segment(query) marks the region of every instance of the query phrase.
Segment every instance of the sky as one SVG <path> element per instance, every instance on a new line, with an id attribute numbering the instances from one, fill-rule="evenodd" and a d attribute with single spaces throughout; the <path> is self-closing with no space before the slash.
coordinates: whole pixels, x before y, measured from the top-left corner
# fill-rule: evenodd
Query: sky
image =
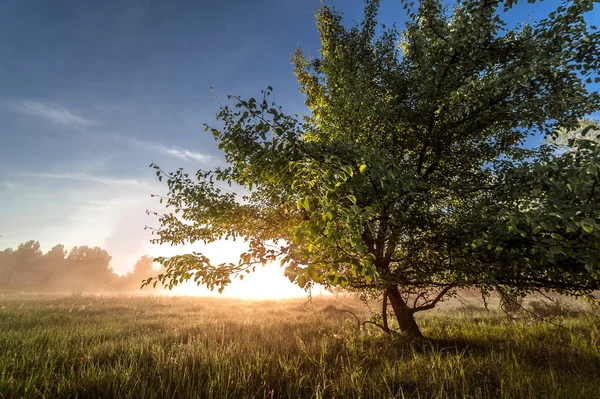
<path id="1" fill-rule="evenodd" d="M 149 164 L 155 162 L 168 171 L 182 166 L 189 171 L 212 168 L 224 162 L 210 133 L 203 132 L 203 123 L 213 123 L 218 106 L 210 87 L 222 98 L 229 94 L 256 96 L 270 84 L 275 89 L 273 97 L 287 113 L 304 113 L 305 109 L 290 61 L 290 55 L 297 47 L 316 55 L 319 44 L 313 16 L 320 0 L 201 1 L 109 0 L 95 2 L 74 0 L 3 0 L 0 4 L 0 250 L 32 239 L 39 240 L 45 252 L 59 242 L 70 248 L 77 245 L 101 246 L 113 256 L 112 266 L 119 273 L 127 272 L 141 255 L 148 253 L 154 256 L 173 253 L 172 249 L 152 246 L 144 226 L 156 224 L 144 211 L 159 206 L 149 195 L 165 193 L 166 187 L 158 182 Z M 559 1 L 547 1 L 532 5 L 522 4 L 508 14 L 508 23 L 546 15 Z M 399 0 L 382 0 L 381 21 L 387 24 L 405 21 Z M 343 10 L 346 22 L 360 20 L 364 1 L 360 0 L 325 1 Z M 218 243 L 201 250 L 221 261 L 244 248 L 240 244 Z M 600 24 L 596 13 L 589 22 Z"/>

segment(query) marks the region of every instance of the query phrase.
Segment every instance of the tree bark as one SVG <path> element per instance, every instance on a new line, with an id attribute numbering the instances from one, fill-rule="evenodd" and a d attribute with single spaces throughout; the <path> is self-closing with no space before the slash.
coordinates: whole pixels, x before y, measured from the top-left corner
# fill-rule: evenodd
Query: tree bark
<path id="1" fill-rule="evenodd" d="M 385 332 L 389 334 L 390 330 L 388 324 L 387 311 L 388 303 L 387 296 L 387 292 L 383 292 L 382 311 L 382 318 L 383 328 Z"/>
<path id="2" fill-rule="evenodd" d="M 424 338 L 414 318 L 414 314 L 402 297 L 396 285 L 388 285 L 386 291 L 399 325 L 401 332 L 412 338 L 420 339 Z"/>

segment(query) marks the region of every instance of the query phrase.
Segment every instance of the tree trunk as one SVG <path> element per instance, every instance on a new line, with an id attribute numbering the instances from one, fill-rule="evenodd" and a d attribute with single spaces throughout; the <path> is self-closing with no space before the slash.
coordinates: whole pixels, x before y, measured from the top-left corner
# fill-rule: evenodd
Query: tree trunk
<path id="1" fill-rule="evenodd" d="M 391 332 L 388 325 L 387 311 L 388 305 L 387 296 L 387 292 L 383 292 L 382 311 L 382 317 L 383 329 L 386 333 L 390 334 Z"/>
<path id="2" fill-rule="evenodd" d="M 388 285 L 387 290 L 387 294 L 398 322 L 401 332 L 412 338 L 421 339 L 423 336 L 414 318 L 414 314 L 403 299 L 397 287 L 393 285 Z"/>

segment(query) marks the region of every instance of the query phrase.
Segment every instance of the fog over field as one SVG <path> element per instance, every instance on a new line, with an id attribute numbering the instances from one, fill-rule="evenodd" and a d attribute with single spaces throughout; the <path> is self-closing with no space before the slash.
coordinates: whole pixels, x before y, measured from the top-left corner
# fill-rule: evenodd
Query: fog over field
<path id="1" fill-rule="evenodd" d="M 170 295 L 205 296 L 222 295 L 228 297 L 263 299 L 276 298 L 307 297 L 310 293 L 297 287 L 284 277 L 279 266 L 273 264 L 265 265 L 244 280 L 233 281 L 221 294 L 214 290 L 189 282 L 178 285 L 170 290 L 160 284 L 155 287 L 149 286 L 141 287 L 143 281 L 150 277 L 155 277 L 166 271 L 148 255 L 140 257 L 127 274 L 117 274 L 111 266 L 111 257 L 106 250 L 96 247 L 79 246 L 68 250 L 59 243 L 44 254 L 38 242 L 32 240 L 21 244 L 15 249 L 10 248 L 0 251 L 0 293 L 23 293 L 27 292 L 38 293 L 125 293 L 141 295 Z M 316 294 L 329 293 L 317 284 L 311 291 Z"/>

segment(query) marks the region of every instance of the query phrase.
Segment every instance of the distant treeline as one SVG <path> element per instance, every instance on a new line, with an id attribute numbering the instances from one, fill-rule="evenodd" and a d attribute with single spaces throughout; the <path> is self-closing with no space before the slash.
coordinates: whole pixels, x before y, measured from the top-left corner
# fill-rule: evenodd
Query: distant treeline
<path id="1" fill-rule="evenodd" d="M 98 247 L 78 246 L 73 248 L 68 252 L 62 244 L 56 245 L 45 254 L 41 251 L 39 241 L 31 240 L 19 245 L 17 249 L 8 248 L 0 252 L 0 289 L 21 290 L 52 291 L 131 291 L 140 289 L 141 281 L 151 276 L 155 276 L 160 272 L 153 269 L 153 258 L 146 256 L 141 257 L 135 264 L 132 272 L 122 276 L 116 274 L 110 265 L 111 257 L 107 251 Z"/>

